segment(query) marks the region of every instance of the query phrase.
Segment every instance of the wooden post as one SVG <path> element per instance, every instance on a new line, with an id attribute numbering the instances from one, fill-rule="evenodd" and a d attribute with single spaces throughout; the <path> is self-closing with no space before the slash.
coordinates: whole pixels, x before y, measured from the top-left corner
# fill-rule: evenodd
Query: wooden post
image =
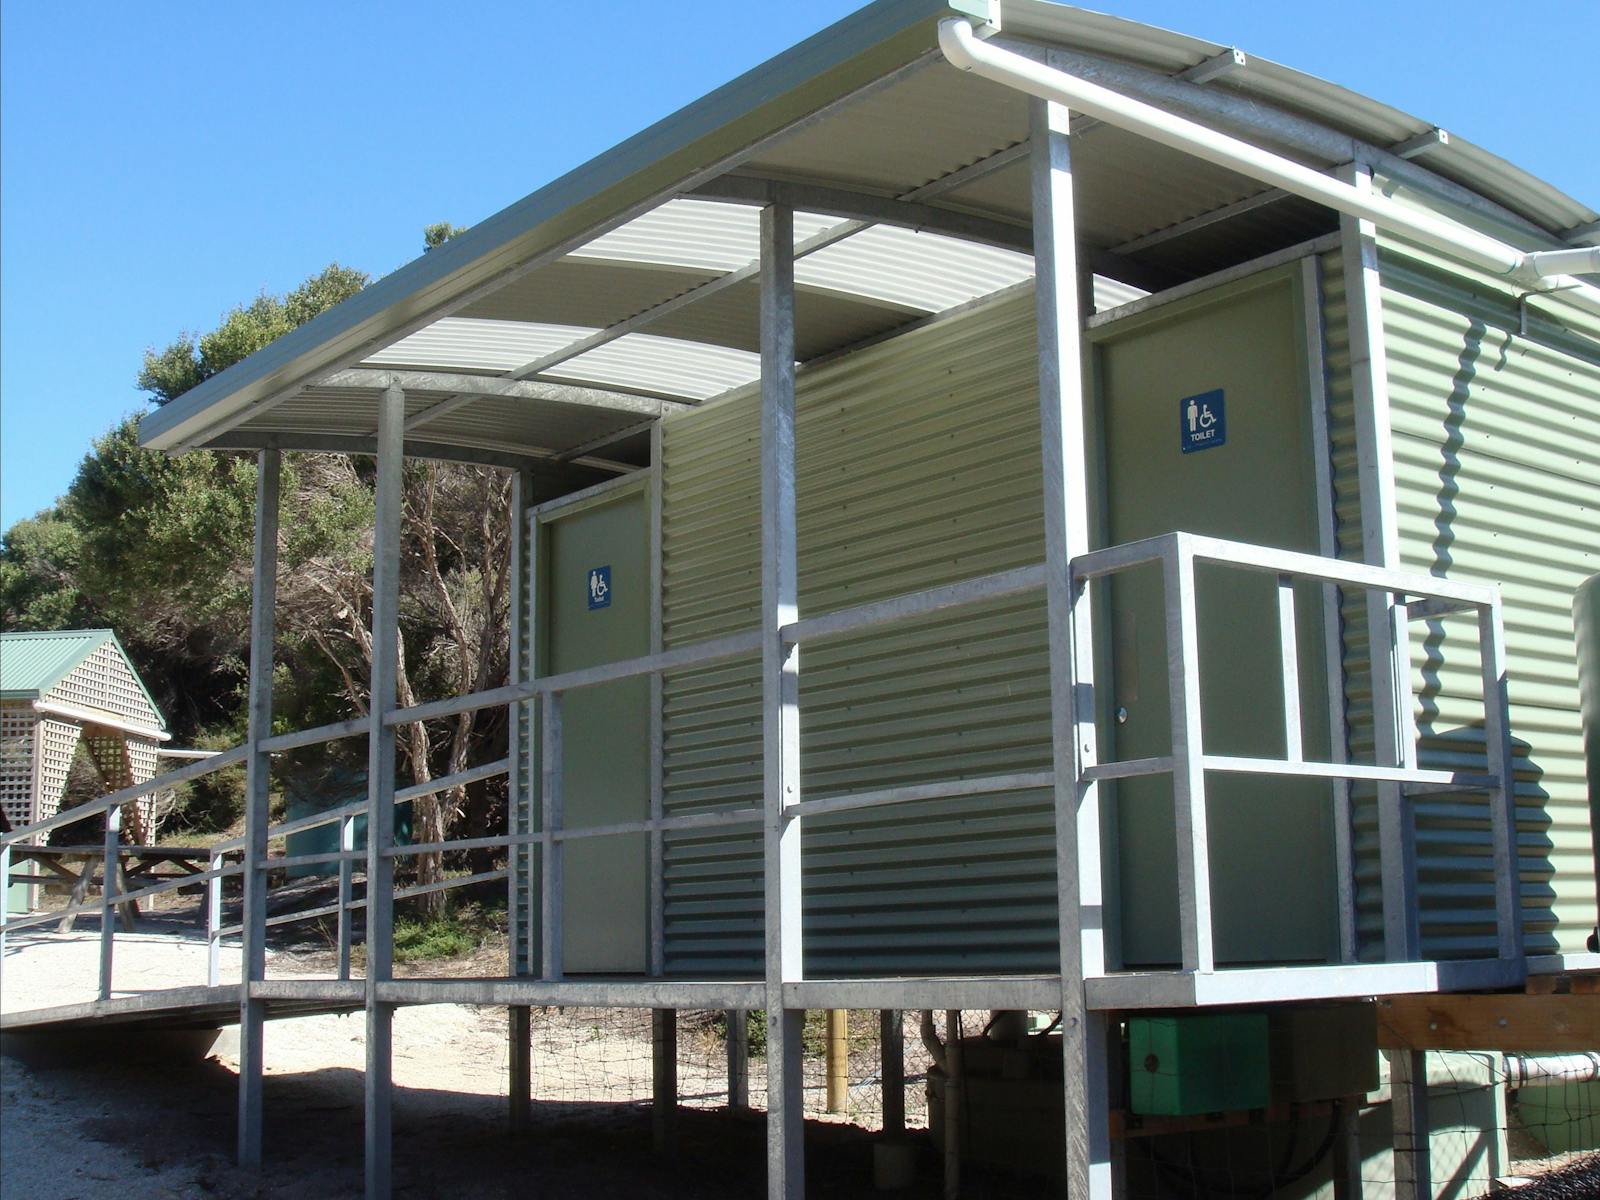
<path id="1" fill-rule="evenodd" d="M 844 1113 L 848 1107 L 849 1076 L 848 1071 L 848 1011 L 840 1009 L 829 1009 L 827 1016 L 826 1108 L 829 1113 Z"/>

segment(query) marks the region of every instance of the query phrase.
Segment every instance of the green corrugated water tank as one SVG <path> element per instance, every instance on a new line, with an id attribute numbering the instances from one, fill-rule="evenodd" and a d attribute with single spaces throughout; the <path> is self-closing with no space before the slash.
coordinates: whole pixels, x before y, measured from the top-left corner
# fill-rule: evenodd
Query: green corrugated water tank
<path id="1" fill-rule="evenodd" d="M 1600 887 L 1600 573 L 1589 578 L 1577 588 L 1574 600 L 1573 616 L 1580 685 L 1580 704 L 1583 727 L 1589 805 L 1594 846 L 1597 887 Z"/>

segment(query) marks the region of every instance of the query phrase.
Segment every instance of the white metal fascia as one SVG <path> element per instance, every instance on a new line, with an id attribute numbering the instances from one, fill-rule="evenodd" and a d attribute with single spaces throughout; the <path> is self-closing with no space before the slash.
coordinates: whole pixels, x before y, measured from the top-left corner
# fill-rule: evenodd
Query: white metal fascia
<path id="1" fill-rule="evenodd" d="M 158 741 L 169 741 L 172 735 L 158 728 L 137 723 L 103 711 L 43 699 L 32 701 L 32 706 L 36 711 L 75 722 L 103 726 L 136 736 Z"/>
<path id="2" fill-rule="evenodd" d="M 1600 314 L 1600 289 L 1558 272 L 1600 270 L 1600 250 L 1524 251 L 1449 220 L 1406 208 L 1380 193 L 1360 191 L 1317 170 L 1214 129 L 978 38 L 968 20 L 951 18 L 940 22 L 940 48 L 953 66 L 1041 99 L 1056 103 L 1346 214 L 1402 233 L 1491 274 L 1559 290 L 1568 301 Z"/>

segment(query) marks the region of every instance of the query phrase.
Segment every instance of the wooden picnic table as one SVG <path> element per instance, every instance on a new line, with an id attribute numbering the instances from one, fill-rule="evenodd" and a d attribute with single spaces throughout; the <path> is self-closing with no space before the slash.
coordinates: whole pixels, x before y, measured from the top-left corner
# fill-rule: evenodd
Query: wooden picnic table
<path id="1" fill-rule="evenodd" d="M 52 874 L 23 876 L 19 881 L 34 882 L 62 881 L 71 887 L 68 910 L 59 927 L 60 933 L 70 931 L 78 913 L 70 911 L 88 897 L 90 887 L 98 881 L 104 894 L 105 880 L 96 878 L 105 858 L 104 846 L 60 846 L 15 844 L 11 847 L 14 880 L 16 863 L 31 861 Z M 203 847 L 117 846 L 116 888 L 120 895 L 160 881 L 204 874 L 209 868 L 209 848 Z M 117 905 L 125 929 L 132 930 L 138 913 L 137 900 Z M 182 891 L 204 887 L 204 880 L 175 890 Z M 204 925 L 206 905 L 202 903 L 198 920 Z"/>

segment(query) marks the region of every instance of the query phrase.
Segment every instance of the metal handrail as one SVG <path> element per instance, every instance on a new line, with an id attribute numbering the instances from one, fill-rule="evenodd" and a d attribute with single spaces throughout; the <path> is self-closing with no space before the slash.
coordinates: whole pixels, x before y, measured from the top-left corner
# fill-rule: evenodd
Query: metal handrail
<path id="1" fill-rule="evenodd" d="M 1085 592 L 1084 584 L 1141 566 L 1160 565 L 1165 588 L 1172 745 L 1169 755 L 1096 763 L 1085 772 L 1086 782 L 1170 774 L 1179 844 L 1178 883 L 1184 970 L 1203 974 L 1213 971 L 1204 776 L 1209 772 L 1294 776 L 1340 783 L 1374 783 L 1392 788 L 1397 801 L 1415 795 L 1477 790 L 1488 794 L 1493 847 L 1499 959 L 1510 963 L 1522 959 L 1522 935 L 1516 888 L 1514 790 L 1506 695 L 1501 601 L 1496 588 L 1177 531 L 1081 555 L 1070 562 L 1075 604 Z M 1307 760 L 1301 743 L 1294 583 L 1305 580 L 1386 594 L 1390 619 L 1432 619 L 1452 612 L 1473 611 L 1477 618 L 1485 716 L 1487 771 L 1425 770 L 1410 765 L 1407 752 L 1395 763 L 1373 765 Z M 1201 735 L 1198 638 L 1194 569 L 1199 561 L 1276 577 L 1286 750 L 1282 759 L 1206 754 Z M 1402 854 L 1385 838 L 1379 841 L 1380 866 L 1385 878 L 1385 908 L 1401 903 L 1406 922 L 1417 922 L 1415 869 L 1401 862 Z"/>

